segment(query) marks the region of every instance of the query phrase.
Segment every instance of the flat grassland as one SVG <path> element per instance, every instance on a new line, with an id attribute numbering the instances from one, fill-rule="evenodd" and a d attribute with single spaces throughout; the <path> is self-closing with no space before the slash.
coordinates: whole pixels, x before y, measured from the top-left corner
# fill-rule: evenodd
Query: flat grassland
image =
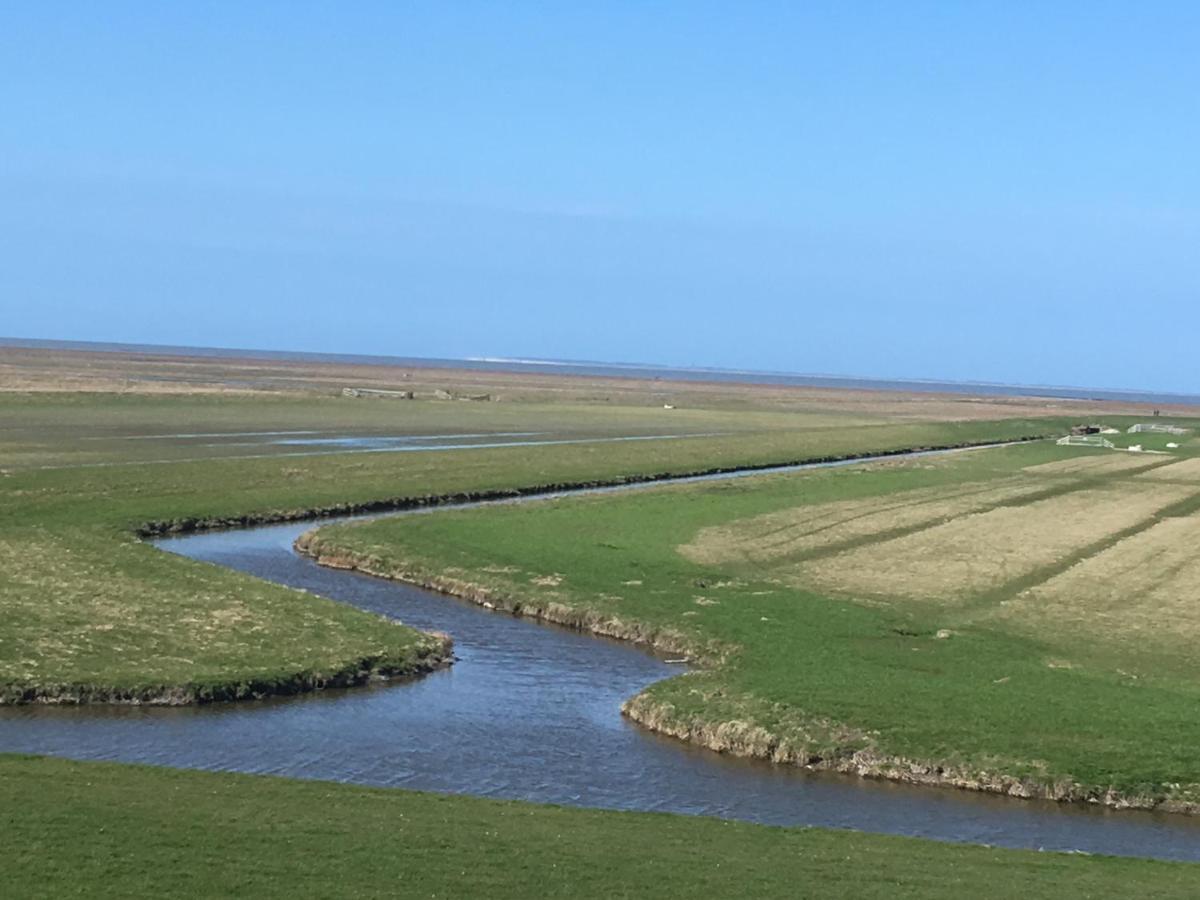
<path id="1" fill-rule="evenodd" d="M 158 551 L 138 538 L 138 532 L 307 517 L 317 513 L 585 483 L 1061 433 L 1072 421 L 1139 409 L 1062 401 L 1017 401 L 584 380 L 434 374 L 249 363 L 231 376 L 227 362 L 0 350 L 0 701 L 201 701 L 307 689 L 438 664 L 443 642 L 341 604 Z M 5 836 L 4 886 L 10 895 L 300 896 L 455 893 L 468 896 L 796 896 L 1090 896 L 1109 893 L 1191 896 L 1195 867 L 1138 861 L 1004 851 L 822 830 L 773 829 L 711 820 L 574 810 L 283 780 L 0 756 L 0 807 Z M 1046 489 L 1022 485 L 1024 466 L 1059 459 L 1051 448 L 971 456 L 976 475 L 938 461 L 786 479 L 647 493 L 608 504 L 593 499 L 470 515 L 455 513 L 390 523 L 379 532 L 330 530 L 327 537 L 358 546 L 365 538 L 391 561 L 422 559 L 431 573 L 477 578 L 494 559 L 515 559 L 513 580 L 495 587 L 531 602 L 571 603 L 681 640 L 725 665 L 654 688 L 648 702 L 672 720 L 743 722 L 721 732 L 735 751 L 757 733 L 818 734 L 836 753 L 853 742 L 969 754 L 1005 747 L 992 712 L 1020 725 L 1042 677 L 1043 704 L 1092 703 L 1051 733 L 1044 727 L 1028 739 L 1076 756 L 1079 722 L 1104 735 L 1110 698 L 1145 707 L 1142 769 L 1187 772 L 1188 718 L 1171 737 L 1154 730 L 1185 703 L 1186 679 L 1091 670 L 1088 654 L 1058 654 L 1077 668 L 1049 668 L 1032 641 L 1000 625 L 954 622 L 955 638 L 934 642 L 921 621 L 944 615 L 944 605 L 837 598 L 793 587 L 795 559 L 703 563 L 679 552 L 706 529 L 814 503 L 850 504 L 893 491 L 922 491 L 927 506 L 955 497 L 961 512 L 1032 497 L 1075 475 L 1049 475 Z M 510 402 L 362 401 L 336 396 L 342 386 L 371 386 L 506 390 Z M 844 523 L 839 541 L 811 544 L 826 555 L 927 520 L 906 512 L 890 527 Z M 912 712 L 897 733 L 854 730 L 880 710 L 877 692 Z M 484 447 L 499 432 L 574 442 Z M 1005 686 L 963 722 L 960 715 L 999 671 Z M 457 449 L 397 450 L 408 439 Z M 1158 650 L 1145 656 L 1148 670 L 1166 658 Z"/>
<path id="2" fill-rule="evenodd" d="M 0 392 L 0 702 L 118 700 L 185 702 L 297 691 L 385 674 L 416 672 L 439 664 L 446 653 L 441 641 L 334 602 L 156 551 L 136 533 L 269 520 L 459 496 L 861 453 L 1008 438 L 1062 429 L 1064 418 L 922 422 L 799 401 L 786 412 L 770 408 L 663 409 L 651 393 L 625 405 L 591 399 L 596 384 L 559 380 L 559 399 L 498 402 L 360 400 L 339 396 L 336 382 L 318 391 L 205 392 L 195 384 L 173 380 L 161 360 L 152 392 Z M 163 383 L 187 385 L 183 393 L 163 394 Z M 190 367 L 176 360 L 176 378 L 187 379 Z M 112 366 L 108 353 L 93 365 Z"/>
<path id="3" fill-rule="evenodd" d="M 698 672 L 660 683 L 626 705 L 628 714 L 650 726 L 724 751 L 923 783 L 943 783 L 1021 795 L 1195 811 L 1200 800 L 1200 722 L 1194 715 L 1200 692 L 1193 651 L 1200 632 L 1200 591 L 1194 550 L 1200 531 L 1200 485 L 1191 441 L 1174 456 L 1073 448 L 1044 443 L 850 467 L 656 488 L 621 496 L 583 497 L 330 527 L 305 537 L 306 551 L 326 561 L 435 586 L 508 608 L 689 653 L 705 664 Z"/>
<path id="4" fill-rule="evenodd" d="M 555 897 L 696 897 L 953 898 L 1145 896 L 1186 898 L 1195 896 L 1195 865 L 995 849 L 829 830 L 774 828 L 705 818 L 597 811 L 269 778 L 0 756 L 0 822 L 5 834 L 4 884 L 6 897 L 61 897 L 86 892 L 89 896 L 220 897 L 444 896 L 506 898 Z"/>

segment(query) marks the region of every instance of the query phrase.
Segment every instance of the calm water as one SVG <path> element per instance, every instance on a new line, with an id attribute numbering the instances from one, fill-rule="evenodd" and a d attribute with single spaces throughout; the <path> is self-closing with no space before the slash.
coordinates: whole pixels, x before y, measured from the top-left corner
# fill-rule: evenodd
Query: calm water
<path id="1" fill-rule="evenodd" d="M 809 773 L 759 762 L 733 759 L 647 733 L 620 717 L 620 703 L 646 686 L 682 669 L 630 646 L 521 620 L 417 588 L 318 566 L 293 552 L 292 542 L 311 522 L 195 535 L 161 541 L 163 549 L 340 600 L 420 627 L 453 634 L 457 661 L 452 668 L 413 681 L 259 702 L 181 708 L 32 706 L 0 709 L 0 750 L 322 779 L 586 806 L 710 815 L 772 824 L 832 826 L 996 845 L 1200 860 L 1200 821 L 1177 816 L 1074 807 Z"/>

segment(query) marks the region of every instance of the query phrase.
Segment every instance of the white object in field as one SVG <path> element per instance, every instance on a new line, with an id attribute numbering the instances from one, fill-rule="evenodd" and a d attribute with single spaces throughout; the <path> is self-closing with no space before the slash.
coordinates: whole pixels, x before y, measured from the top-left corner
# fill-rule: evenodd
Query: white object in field
<path id="1" fill-rule="evenodd" d="M 1156 423 L 1140 423 L 1134 425 L 1127 429 L 1127 433 L 1154 433 L 1178 435 L 1182 435 L 1187 433 L 1188 429 L 1176 426 Z"/>
<path id="2" fill-rule="evenodd" d="M 1168 442 L 1165 446 L 1169 449 L 1175 449 L 1179 448 L 1179 444 L 1175 442 Z"/>
<path id="3" fill-rule="evenodd" d="M 1056 441 L 1057 445 L 1062 446 L 1076 446 L 1114 449 L 1114 443 L 1092 433 L 1091 435 L 1068 435 L 1061 438 Z"/>
<path id="4" fill-rule="evenodd" d="M 675 406 L 671 404 L 664 404 L 663 408 L 667 410 L 671 410 L 675 409 Z"/>
<path id="5" fill-rule="evenodd" d="M 1129 452 L 1143 452 L 1143 446 L 1139 444 L 1135 444 L 1130 446 L 1127 448 Z"/>

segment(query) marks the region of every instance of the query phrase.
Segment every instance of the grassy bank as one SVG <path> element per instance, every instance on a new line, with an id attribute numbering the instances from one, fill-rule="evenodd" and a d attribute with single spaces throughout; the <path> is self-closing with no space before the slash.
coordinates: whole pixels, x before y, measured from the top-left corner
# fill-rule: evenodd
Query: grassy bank
<path id="1" fill-rule="evenodd" d="M 204 700 L 286 692 L 436 664 L 441 644 L 393 622 L 226 570 L 162 553 L 134 537 L 149 522 L 184 528 L 207 522 L 265 521 L 363 505 L 847 455 L 1060 432 L 1072 419 L 947 422 L 890 421 L 876 401 L 869 416 L 810 408 L 787 413 L 676 409 L 671 431 L 719 436 L 656 441 L 394 453 L 329 453 L 303 457 L 259 432 L 317 432 L 323 437 L 546 431 L 581 441 L 662 432 L 660 407 L 606 408 L 574 404 L 344 403 L 324 397 L 91 395 L 0 396 L 0 692 L 7 698 Z M 267 896 L 393 895 L 582 896 L 962 896 L 1085 896 L 1116 892 L 1184 896 L 1194 880 L 1194 867 L 957 847 L 839 832 L 773 829 L 707 820 L 583 811 L 270 779 L 0 756 L 0 808 L 7 840 L 3 879 L 6 896 L 114 895 Z"/>
<path id="2" fill-rule="evenodd" d="M 926 445 L 1005 438 L 1063 427 L 1061 421 L 863 424 L 825 413 L 747 413 L 695 410 L 673 420 L 673 434 L 721 435 L 617 442 L 609 439 L 660 433 L 662 409 L 589 407 L 558 404 L 372 403 L 313 397 L 91 395 L 0 396 L 4 430 L 0 445 L 0 699 L 6 702 L 116 700 L 183 702 L 281 693 L 421 670 L 439 662 L 441 643 L 396 624 L 336 603 L 157 551 L 133 536 L 152 521 L 164 529 L 302 517 L 313 513 L 559 484 L 600 481 Z M 296 449 L 296 432 L 321 438 L 489 434 L 496 430 L 580 441 L 572 444 L 411 452 L 331 452 L 321 443 Z"/>
<path id="3" fill-rule="evenodd" d="M 5 835 L 4 888 L 7 897 L 115 896 L 268 897 L 386 896 L 589 897 L 978 897 L 1194 896 L 1197 868 L 1190 865 L 948 845 L 917 840 L 814 829 L 787 829 L 658 814 L 611 813 L 281 779 L 0 756 L 0 815 Z"/>
<path id="4" fill-rule="evenodd" d="M 426 584 L 526 614 L 692 653 L 708 668 L 652 687 L 627 709 L 650 727 L 729 752 L 920 783 L 940 783 L 1013 794 L 1194 811 L 1200 798 L 1199 725 L 1192 714 L 1200 695 L 1191 652 L 1200 629 L 1193 588 L 1200 573 L 1190 551 L 1200 531 L 1200 478 L 1188 444 L 1176 457 L 1074 450 L 1042 444 L 922 460 L 657 489 L 623 496 L 590 497 L 328 527 L 307 538 L 307 551 L 332 563 Z"/>

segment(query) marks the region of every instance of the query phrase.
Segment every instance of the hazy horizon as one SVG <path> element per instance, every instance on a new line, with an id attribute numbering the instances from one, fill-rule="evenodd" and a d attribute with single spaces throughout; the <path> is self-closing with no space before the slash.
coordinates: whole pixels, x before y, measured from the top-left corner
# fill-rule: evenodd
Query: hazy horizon
<path id="1" fill-rule="evenodd" d="M 538 357 L 517 358 L 493 356 L 473 357 L 434 357 L 406 354 L 373 354 L 339 351 L 299 350 L 284 348 L 187 345 L 108 341 L 85 341 L 0 335 L 0 349 L 6 346 L 57 349 L 97 350 L 104 352 L 177 352 L 232 357 L 240 353 L 252 357 L 377 362 L 381 364 L 477 364 L 480 368 L 499 367 L 575 367 L 601 370 L 706 374 L 820 381 L 858 383 L 868 386 L 913 386 L 1011 389 L 1025 394 L 1039 390 L 1063 392 L 1063 396 L 1085 396 L 1088 392 L 1144 398 L 1177 399 L 1184 401 L 1200 400 L 1200 394 L 1175 391 L 1160 391 L 1125 385 L 1050 384 L 940 379 L 918 375 L 874 376 L 843 372 L 813 372 L 732 368 L 716 366 L 675 366 L 653 361 L 620 361 Z"/>

